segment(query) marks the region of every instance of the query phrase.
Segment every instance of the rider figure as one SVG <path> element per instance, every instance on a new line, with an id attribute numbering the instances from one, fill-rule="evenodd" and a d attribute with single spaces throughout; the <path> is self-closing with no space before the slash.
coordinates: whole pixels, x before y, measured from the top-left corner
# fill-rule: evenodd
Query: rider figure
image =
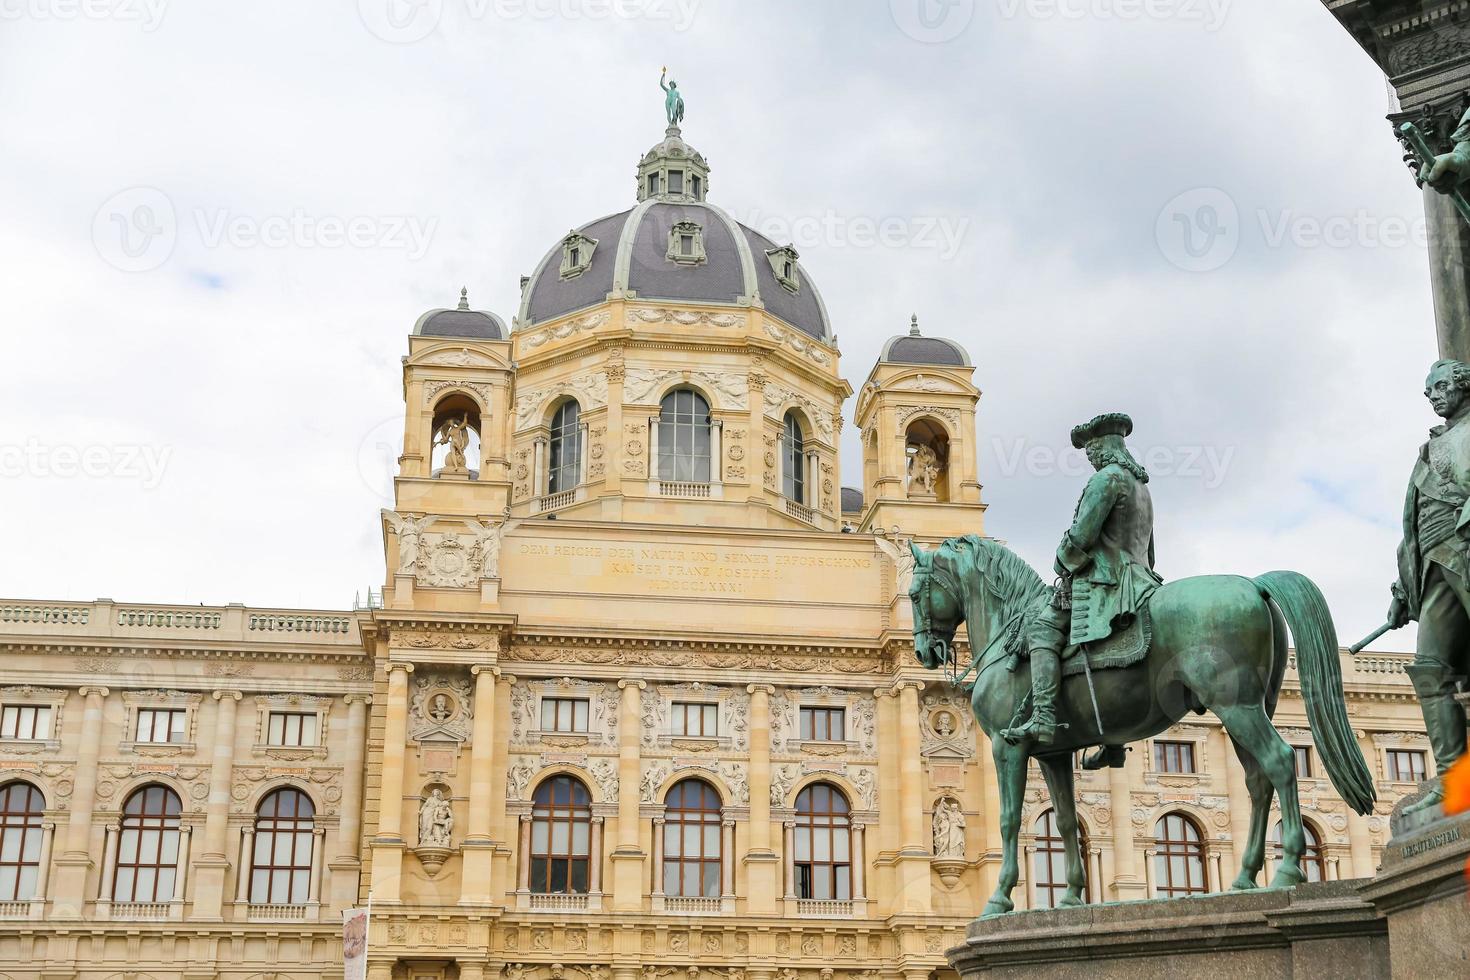
<path id="1" fill-rule="evenodd" d="M 1084 450 L 1095 471 L 1079 500 L 1070 529 L 1064 535 L 1054 562 L 1059 581 L 1050 602 L 1029 618 L 1023 630 L 1032 672 L 1033 710 L 1026 724 L 1001 733 L 1011 743 L 1029 739 L 1043 745 L 1053 743 L 1058 725 L 1056 710 L 1063 653 L 1070 657 L 1081 644 L 1100 642 L 1135 616 L 1161 581 L 1154 572 L 1153 509 L 1147 485 L 1149 475 L 1127 450 L 1124 441 L 1134 426 L 1125 413 L 1104 414 L 1071 430 L 1072 446 Z M 1092 766 L 1118 762 L 1106 749 Z"/>

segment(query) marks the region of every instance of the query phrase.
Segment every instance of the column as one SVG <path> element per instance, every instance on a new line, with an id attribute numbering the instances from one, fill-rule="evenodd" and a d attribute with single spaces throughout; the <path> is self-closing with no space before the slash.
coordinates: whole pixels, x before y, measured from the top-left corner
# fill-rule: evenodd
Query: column
<path id="1" fill-rule="evenodd" d="M 866 849 L 865 845 L 866 825 L 858 824 L 853 827 L 852 836 L 852 893 L 855 903 L 861 903 L 866 901 Z"/>
<path id="2" fill-rule="evenodd" d="M 1034 877 L 1033 871 L 1035 864 L 1034 860 L 1035 846 L 1031 844 L 1025 844 L 1020 849 L 1019 862 L 1027 909 L 1033 909 L 1037 908 Z"/>
<path id="3" fill-rule="evenodd" d="M 361 864 L 361 823 L 367 707 L 372 702 L 368 694 L 353 694 L 345 696 L 348 714 L 343 759 L 342 796 L 336 842 L 336 856 L 329 865 L 331 873 L 331 904 L 340 910 L 357 905 Z"/>
<path id="4" fill-rule="evenodd" d="M 748 846 L 744 857 L 747 879 L 747 911 L 751 914 L 775 914 L 778 909 L 777 857 L 771 848 L 770 696 L 774 693 L 774 687 L 767 685 L 748 685 L 747 690 L 750 696 L 750 757 L 749 780 L 750 790 Z M 752 429 L 752 439 L 759 438 L 759 431 Z"/>
<path id="5" fill-rule="evenodd" d="M 1243 767 L 1228 736 L 1226 740 L 1227 750 L 1225 756 L 1232 848 L 1235 866 L 1234 874 L 1238 874 L 1249 834 L 1251 804 Z"/>
<path id="6" fill-rule="evenodd" d="M 188 863 L 191 846 L 192 830 L 191 825 L 182 825 L 179 834 L 174 886 L 172 901 L 181 906 L 186 898 Z M 179 908 L 180 915 L 183 910 Z"/>
<path id="7" fill-rule="evenodd" d="M 1220 891 L 1225 890 L 1225 882 L 1222 876 L 1222 862 L 1220 850 L 1212 848 L 1209 855 L 1211 869 L 1213 876 L 1213 890 L 1210 886 L 1210 882 L 1206 883 L 1207 890 Z"/>
<path id="8" fill-rule="evenodd" d="M 372 889 L 375 901 L 393 905 L 400 901 L 400 879 L 405 841 L 402 835 L 403 790 L 407 734 L 408 676 L 415 669 L 411 663 L 391 662 L 386 667 L 388 683 L 382 764 L 378 830 L 373 842 Z"/>
<path id="9" fill-rule="evenodd" d="M 811 451 L 806 454 L 805 463 L 805 477 L 806 499 L 805 503 L 814 511 L 819 512 L 821 496 L 819 483 L 820 471 L 817 451 Z"/>
<path id="10" fill-rule="evenodd" d="M 713 484 L 722 484 L 722 457 L 721 453 L 723 420 L 715 419 L 711 423 L 711 470 L 710 477 Z"/>
<path id="11" fill-rule="evenodd" d="M 546 492 L 547 485 L 546 478 L 546 440 L 542 437 L 537 437 L 533 444 L 534 448 L 532 496 L 537 497 L 543 496 Z"/>
<path id="12" fill-rule="evenodd" d="M 254 843 L 255 828 L 251 824 L 241 828 L 241 832 L 237 868 L 235 902 L 243 905 L 248 902 Z"/>
<path id="13" fill-rule="evenodd" d="M 1088 877 L 1089 881 L 1088 895 L 1089 901 L 1094 903 L 1102 901 L 1104 875 L 1103 868 L 1102 849 L 1094 846 L 1091 850 L 1091 860 Z"/>
<path id="14" fill-rule="evenodd" d="M 1114 878 L 1110 892 L 1105 893 L 1108 899 L 1118 901 L 1144 898 L 1151 894 L 1146 881 L 1140 882 L 1135 841 L 1131 817 L 1132 811 L 1129 769 L 1125 767 L 1108 769 L 1112 825 Z M 1145 873 L 1151 873 L 1146 864 Z"/>
<path id="15" fill-rule="evenodd" d="M 578 486 L 586 485 L 588 479 L 589 435 L 589 425 L 584 422 L 579 425 L 578 442 L 578 464 L 579 468 L 578 477 Z"/>
<path id="16" fill-rule="evenodd" d="M 916 680 L 902 680 L 893 686 L 898 693 L 899 711 L 898 747 L 900 766 L 899 790 L 900 802 L 900 847 L 898 857 L 898 911 L 928 913 L 932 905 L 931 858 L 923 825 L 923 762 L 921 754 L 918 694 L 924 684 Z"/>
<path id="17" fill-rule="evenodd" d="M 50 875 L 56 824 L 52 821 L 45 821 L 42 825 L 42 839 L 37 880 L 32 899 L 32 917 L 42 917 Z"/>
<path id="18" fill-rule="evenodd" d="M 216 703 L 215 723 L 211 753 L 211 771 L 201 854 L 195 865 L 196 877 L 194 912 L 196 918 L 216 921 L 222 918 L 222 909 L 225 899 L 225 882 L 228 866 L 227 845 L 230 792 L 235 746 L 237 707 L 242 695 L 240 691 L 218 690 L 212 695 Z M 244 868 L 236 868 L 237 876 L 245 874 Z"/>
<path id="19" fill-rule="evenodd" d="M 783 858 L 785 886 L 785 898 L 792 901 L 797 898 L 795 886 L 794 863 L 795 863 L 794 838 L 795 825 L 794 821 L 784 821 L 783 826 Z"/>
<path id="20" fill-rule="evenodd" d="M 492 816 L 492 787 L 495 774 L 493 765 L 495 721 L 496 685 L 499 669 L 489 664 L 471 666 L 471 672 L 475 679 L 474 712 L 471 747 L 469 808 L 466 837 L 463 842 L 463 865 L 460 904 L 489 904 L 492 900 L 491 884 L 495 846 L 491 836 Z"/>
<path id="21" fill-rule="evenodd" d="M 524 896 L 529 890 L 530 856 L 531 832 L 532 818 L 530 814 L 522 814 L 519 819 L 519 825 L 517 855 L 517 879 L 516 888 L 517 892 Z M 522 907 L 529 903 L 522 902 Z"/>
<path id="22" fill-rule="evenodd" d="M 784 427 L 777 436 L 776 443 L 776 464 L 775 487 L 778 494 L 785 494 L 786 442 Z"/>
<path id="23" fill-rule="evenodd" d="M 641 680 L 625 679 L 620 681 L 619 763 L 618 844 L 611 856 L 613 864 L 613 908 L 623 911 L 641 911 L 645 876 L 644 855 L 640 847 L 639 798 L 642 722 L 641 715 L 642 693 L 647 685 Z"/>
<path id="24" fill-rule="evenodd" d="M 601 816 L 594 816 L 591 820 L 589 866 L 589 892 L 593 902 L 588 907 L 595 911 L 600 905 L 599 897 L 602 893 L 602 867 L 604 859 L 603 847 L 605 818 Z"/>
<path id="25" fill-rule="evenodd" d="M 652 894 L 655 899 L 655 910 L 658 910 L 658 901 L 665 897 L 663 874 L 665 826 L 666 822 L 665 817 L 654 817 L 652 823 L 653 828 L 652 837 Z"/>
<path id="26" fill-rule="evenodd" d="M 56 887 L 51 915 L 61 919 L 80 919 L 85 902 L 87 876 L 91 865 L 91 839 L 96 799 L 96 789 L 104 700 L 110 691 L 104 687 L 82 687 L 78 691 L 84 701 L 73 792 L 67 821 L 64 852 L 57 860 Z"/>
<path id="27" fill-rule="evenodd" d="M 1371 835 L 1367 817 L 1357 814 L 1349 808 L 1347 814 L 1349 842 L 1349 864 L 1354 878 L 1366 878 L 1373 877 L 1377 871 L 1373 853 Z"/>
<path id="28" fill-rule="evenodd" d="M 1144 858 L 1145 898 L 1155 898 L 1156 883 L 1154 879 L 1155 857 L 1155 849 L 1150 847 L 1145 849 Z"/>
<path id="29" fill-rule="evenodd" d="M 118 824 L 110 824 L 105 828 L 103 868 L 100 877 L 98 899 L 100 908 L 99 912 L 110 906 L 113 896 L 119 829 Z"/>
<path id="30" fill-rule="evenodd" d="M 313 842 L 312 861 L 309 882 L 309 893 L 308 900 L 311 904 L 320 906 L 321 898 L 323 872 L 323 858 L 325 847 L 325 829 L 321 827 L 315 827 L 313 831 Z"/>
<path id="31" fill-rule="evenodd" d="M 734 836 L 735 824 L 734 819 L 725 819 L 722 823 L 722 876 L 723 882 L 721 898 L 727 900 L 728 911 L 733 911 L 733 903 L 735 895 Z"/>
<path id="32" fill-rule="evenodd" d="M 649 430 L 649 436 L 647 441 L 648 449 L 648 481 L 653 482 L 659 480 L 659 415 L 651 416 L 648 422 Z"/>
<path id="33" fill-rule="evenodd" d="M 1333 881 L 1339 880 L 1340 876 L 1340 857 L 1337 855 L 1332 855 L 1326 859 L 1325 866 L 1325 876 L 1326 880 Z"/>

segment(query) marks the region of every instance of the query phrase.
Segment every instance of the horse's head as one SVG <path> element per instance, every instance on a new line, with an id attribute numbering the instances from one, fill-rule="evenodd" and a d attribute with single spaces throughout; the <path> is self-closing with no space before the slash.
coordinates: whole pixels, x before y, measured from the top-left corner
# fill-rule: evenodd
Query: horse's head
<path id="1" fill-rule="evenodd" d="M 928 669 L 939 669 L 946 662 L 955 634 L 965 615 L 958 581 L 951 566 L 940 557 L 940 550 L 926 551 L 910 542 L 914 565 L 909 593 L 912 609 L 915 656 Z"/>

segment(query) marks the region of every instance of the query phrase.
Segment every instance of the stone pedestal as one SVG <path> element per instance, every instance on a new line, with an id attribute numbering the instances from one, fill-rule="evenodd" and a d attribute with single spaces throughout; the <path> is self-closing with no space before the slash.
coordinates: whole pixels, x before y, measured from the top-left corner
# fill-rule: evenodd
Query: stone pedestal
<path id="1" fill-rule="evenodd" d="M 1279 889 L 1014 913 L 971 923 L 965 944 L 948 952 L 948 959 L 963 980 L 1017 980 L 1046 976 L 1050 980 L 1163 980 L 1249 978 L 1256 980 L 1332 980 L 1349 976 L 1362 980 L 1388 980 L 1390 973 L 1388 926 L 1357 890 L 1358 882 L 1336 881 Z"/>
<path id="2" fill-rule="evenodd" d="M 1470 813 L 1420 822 L 1402 821 L 1409 826 L 1398 831 L 1385 847 L 1378 875 L 1359 884 L 1359 892 L 1387 921 L 1393 980 L 1423 977 L 1470 976 L 1470 897 L 1467 893 L 1467 863 L 1470 859 Z"/>

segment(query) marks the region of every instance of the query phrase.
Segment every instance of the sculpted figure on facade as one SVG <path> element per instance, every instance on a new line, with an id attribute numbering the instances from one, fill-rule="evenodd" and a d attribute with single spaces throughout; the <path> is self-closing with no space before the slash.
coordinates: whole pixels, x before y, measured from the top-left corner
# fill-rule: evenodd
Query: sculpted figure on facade
<path id="1" fill-rule="evenodd" d="M 416 519 L 398 514 L 385 508 L 380 511 L 383 518 L 389 523 L 399 542 L 397 571 L 404 574 L 413 573 L 420 563 L 422 555 L 421 542 L 424 532 L 436 520 L 432 514 Z"/>
<path id="2" fill-rule="evenodd" d="M 510 799 L 517 800 L 527 799 L 530 784 L 536 773 L 536 767 L 522 759 L 509 768 L 507 775 L 507 794 Z"/>
<path id="3" fill-rule="evenodd" d="M 449 847 L 454 823 L 454 819 L 450 802 L 444 798 L 440 789 L 436 788 L 422 802 L 419 814 L 419 845 L 423 847 Z"/>
<path id="4" fill-rule="evenodd" d="M 920 444 L 910 458 L 909 464 L 910 496 L 935 496 L 940 470 L 940 462 L 936 451 L 928 444 Z"/>
<path id="5" fill-rule="evenodd" d="M 941 858 L 964 859 L 966 842 L 965 837 L 966 821 L 958 802 L 949 798 L 942 798 L 936 803 L 933 814 L 933 851 L 935 856 Z"/>
<path id="6" fill-rule="evenodd" d="M 459 419 L 448 419 L 439 426 L 433 438 L 433 446 L 446 445 L 448 449 L 442 470 L 445 474 L 462 475 L 468 473 L 466 454 L 471 428 L 467 412 Z"/>

